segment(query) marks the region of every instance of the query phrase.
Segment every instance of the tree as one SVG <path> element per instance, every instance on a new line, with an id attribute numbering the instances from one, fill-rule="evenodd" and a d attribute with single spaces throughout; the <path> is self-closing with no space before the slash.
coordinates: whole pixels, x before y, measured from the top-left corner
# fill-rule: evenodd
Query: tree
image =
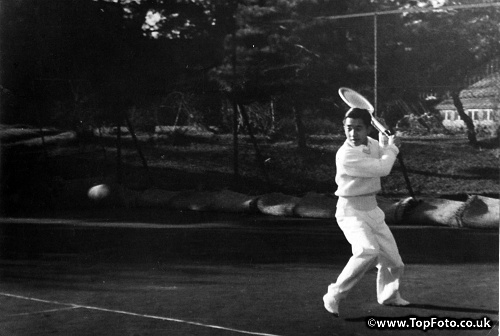
<path id="1" fill-rule="evenodd" d="M 55 98 L 55 85 L 47 86 L 50 81 L 57 79 L 67 87 L 56 99 L 72 100 L 68 82 L 73 80 L 90 82 L 97 106 L 104 107 L 101 116 L 107 120 L 114 120 L 114 114 L 132 104 L 141 104 L 152 101 L 174 89 L 181 77 L 202 77 L 205 70 L 221 62 L 222 39 L 212 24 L 216 17 L 211 8 L 211 1 L 159 1 L 151 0 L 135 1 L 121 0 L 117 2 L 109 0 L 55 0 L 47 2 L 36 0 L 2 1 L 1 34 L 2 52 L 0 56 L 2 85 L 23 98 L 21 102 L 32 101 L 32 106 L 49 108 Z M 148 14 L 163 12 L 162 23 L 155 28 L 147 24 L 154 21 L 145 20 Z M 25 122 L 37 122 L 31 116 Z"/>
<path id="2" fill-rule="evenodd" d="M 467 79 L 480 67 L 499 55 L 500 48 L 500 7 L 456 9 L 446 9 L 446 1 L 441 1 L 437 6 L 435 1 L 419 1 L 413 3 L 423 8 L 429 7 L 437 10 L 390 17 L 384 17 L 381 23 L 381 27 L 384 44 L 380 49 L 381 54 L 379 59 L 386 60 L 381 66 L 381 79 L 389 89 L 384 93 L 388 95 L 395 94 L 401 96 L 411 93 L 414 99 L 423 93 L 428 93 L 431 89 L 441 97 L 448 94 L 452 97 L 459 114 L 466 124 L 469 141 L 473 146 L 477 144 L 473 122 L 465 113 L 459 98 L 459 93 L 468 83 Z M 468 4 L 467 0 L 453 4 Z M 405 27 L 397 30 L 396 27 Z"/>
<path id="3" fill-rule="evenodd" d="M 306 147 L 306 129 L 303 123 L 303 114 L 307 111 L 316 111 L 326 104 L 330 110 L 333 104 L 330 98 L 335 94 L 340 79 L 348 70 L 348 62 L 341 62 L 349 57 L 342 57 L 347 48 L 337 47 L 336 42 L 346 44 L 346 39 L 342 33 L 336 35 L 334 44 L 330 32 L 336 23 L 316 21 L 311 18 L 317 15 L 345 11 L 348 1 L 327 2 L 303 1 L 294 2 L 275 0 L 273 1 L 242 1 L 236 14 L 237 29 L 229 37 L 226 51 L 228 56 L 225 63 L 214 74 L 226 88 L 233 87 L 235 95 L 242 101 L 271 100 L 276 101 L 277 111 L 295 119 L 299 149 Z"/>

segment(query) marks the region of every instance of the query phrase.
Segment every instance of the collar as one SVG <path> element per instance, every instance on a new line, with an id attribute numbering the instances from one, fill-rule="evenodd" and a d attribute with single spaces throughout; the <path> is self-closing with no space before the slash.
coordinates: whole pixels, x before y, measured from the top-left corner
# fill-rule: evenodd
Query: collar
<path id="1" fill-rule="evenodd" d="M 367 145 L 352 146 L 347 140 L 345 142 L 349 147 L 366 154 L 371 154 L 371 150 L 370 147 L 372 143 L 372 139 L 369 137 L 367 137 Z"/>

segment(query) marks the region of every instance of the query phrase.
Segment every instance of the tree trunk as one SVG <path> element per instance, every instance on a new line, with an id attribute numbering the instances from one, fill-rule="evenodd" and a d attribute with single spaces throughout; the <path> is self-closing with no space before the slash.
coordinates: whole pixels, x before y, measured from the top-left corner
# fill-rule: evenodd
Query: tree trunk
<path id="1" fill-rule="evenodd" d="M 473 122 L 473 120 L 466 114 L 464 110 L 463 105 L 459 97 L 459 91 L 457 90 L 452 92 L 452 98 L 455 106 L 460 117 L 464 122 L 467 128 L 467 135 L 469 142 L 472 146 L 478 146 L 477 141 L 475 129 Z"/>
<path id="2" fill-rule="evenodd" d="M 250 124 L 248 115 L 243 105 L 239 105 L 240 111 L 244 124 L 246 127 L 249 135 L 253 144 L 255 150 L 257 163 L 260 167 L 268 187 L 271 192 L 272 189 L 271 182 L 268 174 L 265 167 L 263 158 L 254 135 L 251 124 Z"/>
<path id="3" fill-rule="evenodd" d="M 235 100 L 233 98 L 231 101 L 233 105 L 233 175 L 234 183 L 237 187 L 239 184 L 239 161 L 238 134 L 238 127 L 239 121 L 238 114 L 239 116 L 238 110 L 238 106 Z"/>
<path id="4" fill-rule="evenodd" d="M 307 148 L 306 139 L 306 135 L 305 128 L 302 121 L 302 116 L 300 112 L 294 107 L 292 107 L 293 109 L 294 117 L 295 121 L 298 140 L 298 146 L 299 150 L 304 150 Z"/>
<path id="5" fill-rule="evenodd" d="M 273 135 L 275 132 L 275 125 L 276 123 L 275 118 L 275 114 L 274 101 L 275 100 L 271 99 L 270 104 L 271 123 L 271 125 L 270 129 L 267 133 L 271 135 Z"/>

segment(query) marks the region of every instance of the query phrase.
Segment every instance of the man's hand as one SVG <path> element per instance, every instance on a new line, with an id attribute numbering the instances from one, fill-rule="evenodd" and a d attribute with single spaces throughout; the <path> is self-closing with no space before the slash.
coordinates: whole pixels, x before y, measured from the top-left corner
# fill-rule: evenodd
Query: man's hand
<path id="1" fill-rule="evenodd" d="M 397 137 L 394 135 L 390 136 L 389 139 L 388 144 L 390 145 L 394 145 L 398 147 L 402 146 L 401 145 L 401 139 Z"/>

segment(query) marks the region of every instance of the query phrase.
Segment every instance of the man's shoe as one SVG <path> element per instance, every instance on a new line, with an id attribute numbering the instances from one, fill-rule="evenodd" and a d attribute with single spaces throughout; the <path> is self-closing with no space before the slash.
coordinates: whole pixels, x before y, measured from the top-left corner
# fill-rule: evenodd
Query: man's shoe
<path id="1" fill-rule="evenodd" d="M 400 297 L 392 301 L 388 302 L 384 302 L 383 304 L 389 306 L 406 306 L 410 305 L 410 302 Z"/>
<path id="2" fill-rule="evenodd" d="M 323 297 L 324 305 L 325 309 L 335 317 L 339 317 L 339 302 L 327 294 L 326 293 Z"/>

